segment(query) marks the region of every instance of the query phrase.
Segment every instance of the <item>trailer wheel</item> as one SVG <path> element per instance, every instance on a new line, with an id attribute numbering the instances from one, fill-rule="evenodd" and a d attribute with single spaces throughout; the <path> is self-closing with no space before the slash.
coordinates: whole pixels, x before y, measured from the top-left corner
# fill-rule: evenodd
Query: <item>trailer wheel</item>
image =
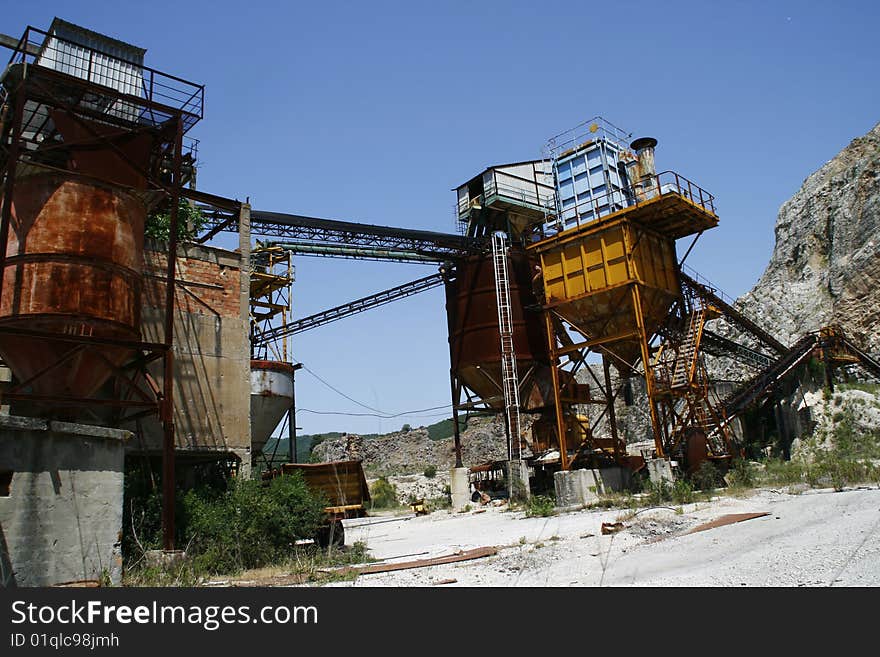
<path id="1" fill-rule="evenodd" d="M 339 547 L 343 546 L 345 541 L 344 531 L 344 527 L 341 521 L 335 520 L 331 520 L 328 524 L 318 529 L 315 539 L 315 541 L 320 547 L 325 548 L 330 546 Z"/>

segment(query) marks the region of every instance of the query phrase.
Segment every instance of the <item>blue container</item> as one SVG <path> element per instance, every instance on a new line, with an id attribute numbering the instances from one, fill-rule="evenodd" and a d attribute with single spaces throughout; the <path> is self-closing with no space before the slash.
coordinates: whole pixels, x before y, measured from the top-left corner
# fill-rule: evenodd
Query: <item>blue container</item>
<path id="1" fill-rule="evenodd" d="M 563 153 L 554 162 L 553 170 L 557 196 L 557 211 L 564 228 L 588 222 L 626 207 L 631 204 L 624 164 L 625 153 L 618 144 L 600 137 Z"/>

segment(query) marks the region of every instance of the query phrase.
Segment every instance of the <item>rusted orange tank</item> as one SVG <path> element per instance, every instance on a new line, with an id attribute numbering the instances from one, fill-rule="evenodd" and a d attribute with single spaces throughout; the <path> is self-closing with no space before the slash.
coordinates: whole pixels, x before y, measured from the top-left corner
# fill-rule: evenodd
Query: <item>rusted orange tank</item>
<path id="1" fill-rule="evenodd" d="M 137 197 L 121 189 L 54 174 L 21 176 L 15 180 L 12 214 L 0 303 L 0 326 L 59 333 L 139 340 L 143 258 L 143 236 L 146 207 Z M 91 346 L 86 350 L 74 343 L 0 334 L 0 354 L 20 382 L 46 371 L 31 384 L 33 394 L 86 397 L 95 393 L 107 380 L 114 369 L 132 356 L 132 350 L 114 346 Z"/>
<path id="2" fill-rule="evenodd" d="M 492 257 L 487 255 L 471 257 L 459 263 L 457 276 L 447 290 L 447 311 L 450 316 L 451 363 L 453 372 L 465 385 L 485 400 L 501 395 L 501 353 L 494 271 Z M 547 338 L 532 281 L 534 265 L 523 252 L 511 251 L 509 263 L 510 279 L 510 297 L 514 332 L 513 341 L 516 354 L 518 375 L 521 383 L 521 405 L 527 410 L 541 407 L 551 403 L 552 399 Z M 505 403 L 501 400 L 491 404 L 492 408 L 503 409 Z"/>

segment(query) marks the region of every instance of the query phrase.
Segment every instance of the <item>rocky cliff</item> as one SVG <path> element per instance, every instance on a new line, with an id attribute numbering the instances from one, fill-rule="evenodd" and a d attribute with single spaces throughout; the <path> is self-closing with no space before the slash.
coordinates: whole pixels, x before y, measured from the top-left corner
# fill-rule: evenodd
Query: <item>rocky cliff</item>
<path id="1" fill-rule="evenodd" d="M 801 188 L 780 209 L 775 227 L 775 247 L 767 268 L 753 289 L 738 300 L 736 306 L 745 314 L 770 331 L 782 342 L 791 344 L 804 333 L 831 324 L 838 324 L 856 341 L 873 353 L 880 351 L 880 123 L 865 135 L 856 139 L 832 159 L 805 180 Z M 721 332 L 737 337 L 732 329 L 725 327 Z"/>
<path id="2" fill-rule="evenodd" d="M 431 440 L 425 427 L 392 433 L 374 438 L 366 438 L 353 434 L 341 438 L 326 440 L 315 447 L 314 454 L 319 461 L 329 461 L 349 459 L 362 459 L 365 470 L 372 475 L 421 472 L 431 464 L 439 470 L 447 470 L 455 465 L 455 457 L 453 439 Z M 463 465 L 470 466 L 492 460 L 506 459 L 507 451 L 503 415 L 490 418 L 471 418 L 461 435 Z M 524 418 L 525 430 L 531 423 Z"/>

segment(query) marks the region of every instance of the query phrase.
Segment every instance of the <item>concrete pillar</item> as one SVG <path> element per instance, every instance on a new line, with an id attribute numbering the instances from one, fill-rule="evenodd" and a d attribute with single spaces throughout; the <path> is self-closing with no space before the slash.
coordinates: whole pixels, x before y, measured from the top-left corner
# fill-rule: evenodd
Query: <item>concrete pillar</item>
<path id="1" fill-rule="evenodd" d="M 666 459 L 648 459 L 646 463 L 650 480 L 654 484 L 659 484 L 661 480 L 665 479 L 670 484 L 674 479 L 670 462 Z"/>
<path id="2" fill-rule="evenodd" d="M 464 467 L 451 468 L 450 475 L 450 483 L 452 508 L 457 511 L 462 509 L 471 502 L 470 495 L 469 468 Z"/>
<path id="3" fill-rule="evenodd" d="M 586 469 L 577 469 L 579 470 L 561 471 L 554 473 L 554 482 L 557 504 L 559 508 L 574 507 L 583 507 L 597 500 L 602 489 L 601 479 L 594 470 Z"/>
<path id="4" fill-rule="evenodd" d="M 233 454 L 241 460 L 238 466 L 238 476 L 242 479 L 250 479 L 252 475 L 252 463 L 253 457 L 251 449 L 249 448 L 242 450 L 233 450 Z"/>
<path id="5" fill-rule="evenodd" d="M 528 466 L 521 460 L 512 460 L 507 463 L 508 472 L 513 482 L 513 492 L 512 497 L 521 501 L 528 500 L 531 492 L 530 490 Z"/>

